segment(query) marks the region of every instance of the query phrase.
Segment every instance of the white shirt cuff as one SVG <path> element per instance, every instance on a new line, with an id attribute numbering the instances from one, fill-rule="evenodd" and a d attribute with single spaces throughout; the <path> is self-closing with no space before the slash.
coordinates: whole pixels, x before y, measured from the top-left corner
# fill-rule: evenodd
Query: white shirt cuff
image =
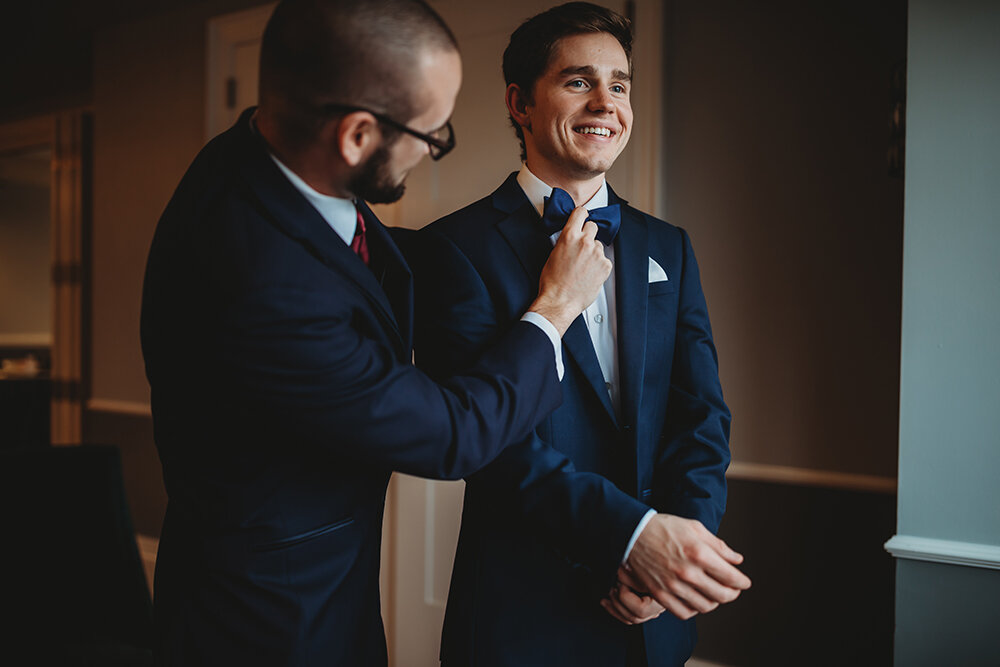
<path id="1" fill-rule="evenodd" d="M 643 517 L 637 525 L 628 543 L 622 560 L 622 565 L 626 562 L 635 543 L 643 530 L 649 522 L 658 512 L 654 509 L 650 509 Z"/>
<path id="2" fill-rule="evenodd" d="M 557 330 L 552 323 L 547 320 L 544 316 L 532 311 L 528 311 L 522 316 L 521 320 L 533 324 L 541 329 L 548 337 L 553 345 L 556 369 L 558 378 L 561 382 L 564 374 L 564 368 L 561 350 L 561 338 Z"/>

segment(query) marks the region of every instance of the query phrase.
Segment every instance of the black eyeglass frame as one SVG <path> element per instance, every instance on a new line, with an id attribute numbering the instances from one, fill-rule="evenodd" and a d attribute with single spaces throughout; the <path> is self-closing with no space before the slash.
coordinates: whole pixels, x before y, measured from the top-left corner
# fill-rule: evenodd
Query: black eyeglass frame
<path id="1" fill-rule="evenodd" d="M 355 112 L 359 111 L 369 113 L 380 122 L 422 140 L 430 146 L 429 154 L 432 160 L 440 160 L 456 146 L 455 132 L 449 119 L 444 126 L 447 130 L 448 140 L 444 141 L 432 136 L 413 129 L 397 121 L 386 115 L 361 106 L 331 104 L 322 106 L 325 113 L 348 112 Z"/>

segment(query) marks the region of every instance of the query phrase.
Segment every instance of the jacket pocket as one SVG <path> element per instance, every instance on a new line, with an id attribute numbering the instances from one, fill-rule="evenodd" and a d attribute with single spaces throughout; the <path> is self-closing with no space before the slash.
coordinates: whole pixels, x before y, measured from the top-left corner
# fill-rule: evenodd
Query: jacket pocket
<path id="1" fill-rule="evenodd" d="M 677 292 L 677 286 L 676 281 L 667 280 L 653 282 L 648 284 L 648 296 L 651 297 L 658 295 Z"/>
<path id="2" fill-rule="evenodd" d="M 291 536 L 261 543 L 253 546 L 252 550 L 256 552 L 263 552 L 277 550 L 301 544 L 331 533 L 354 523 L 354 517 L 349 517 L 330 524 Z"/>

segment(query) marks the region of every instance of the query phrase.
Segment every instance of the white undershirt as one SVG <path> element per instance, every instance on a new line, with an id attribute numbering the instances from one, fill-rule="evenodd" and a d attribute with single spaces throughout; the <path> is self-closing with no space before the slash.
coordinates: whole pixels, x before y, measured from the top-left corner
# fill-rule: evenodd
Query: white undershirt
<path id="1" fill-rule="evenodd" d="M 605 254 L 612 263 L 611 272 L 594 302 L 582 313 L 593 344 L 606 386 L 616 413 L 620 410 L 617 333 L 614 256 L 614 244 L 605 246 Z M 517 175 L 518 183 L 541 218 L 544 208 L 544 200 L 551 195 L 553 187 L 549 186 L 532 174 L 525 164 Z M 583 206 L 589 210 L 608 206 L 608 191 L 606 181 L 603 181 L 596 194 Z M 562 231 L 551 234 L 550 238 L 554 246 Z"/>

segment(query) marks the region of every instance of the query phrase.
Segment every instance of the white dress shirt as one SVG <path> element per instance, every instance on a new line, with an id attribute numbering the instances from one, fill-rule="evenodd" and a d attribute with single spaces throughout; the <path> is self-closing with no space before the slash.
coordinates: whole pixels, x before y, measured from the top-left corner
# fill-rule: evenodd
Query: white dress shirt
<path id="1" fill-rule="evenodd" d="M 605 254 L 612 263 L 612 269 L 596 299 L 583 314 L 612 404 L 617 414 L 620 410 L 620 393 L 615 284 L 614 244 L 605 246 Z M 551 195 L 553 188 L 537 177 L 523 164 L 516 180 L 541 218 L 543 214 L 545 199 Z M 589 210 L 608 206 L 608 190 L 606 181 L 602 181 L 600 188 L 583 206 Z M 635 529 L 625 551 L 622 561 L 624 563 L 640 533 L 656 513 L 652 508 L 644 516 Z M 562 231 L 551 234 L 550 239 L 554 245 Z"/>

